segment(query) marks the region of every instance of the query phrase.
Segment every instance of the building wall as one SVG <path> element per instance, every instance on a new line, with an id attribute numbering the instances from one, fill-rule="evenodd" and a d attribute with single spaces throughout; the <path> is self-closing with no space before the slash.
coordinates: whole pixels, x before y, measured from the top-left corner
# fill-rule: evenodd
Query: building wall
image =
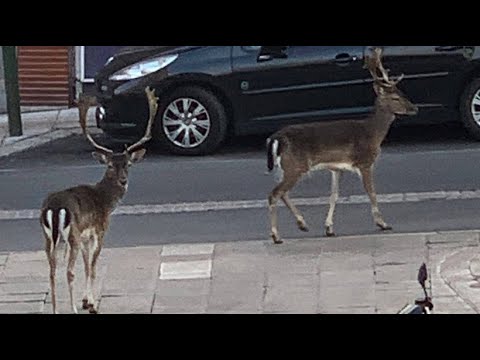
<path id="1" fill-rule="evenodd" d="M 124 46 L 75 46 L 72 54 L 77 55 L 72 58 L 67 71 L 64 63 L 62 70 L 58 65 L 54 68 L 43 68 L 41 73 L 50 71 L 49 75 L 44 79 L 39 77 L 40 70 L 35 67 L 37 62 L 53 61 L 48 51 L 53 52 L 56 56 L 54 47 L 44 46 L 45 51 L 42 52 L 34 47 L 20 47 L 20 52 L 27 56 L 19 59 L 19 66 L 23 71 L 19 78 L 20 92 L 22 105 L 37 106 L 44 105 L 59 105 L 51 99 L 64 94 L 61 102 L 64 106 L 67 102 L 66 97 L 70 88 L 79 87 L 76 92 L 84 92 L 88 94 L 93 94 L 95 89 L 91 79 L 96 71 L 101 68 L 107 59 Z M 6 107 L 5 86 L 2 57 L 2 53 L 0 50 L 0 113 L 6 113 Z M 83 82 L 82 76 L 88 80 Z M 75 78 L 79 78 L 79 82 L 75 82 Z M 66 62 L 66 58 L 60 60 Z M 67 84 L 67 75 L 69 79 Z M 45 80 L 51 80 L 50 83 Z M 55 75 L 57 79 L 53 78 Z"/>
<path id="2" fill-rule="evenodd" d="M 6 113 L 6 101 L 5 86 L 4 76 L 3 55 L 3 51 L 0 51 L 0 114 L 5 113 Z"/>

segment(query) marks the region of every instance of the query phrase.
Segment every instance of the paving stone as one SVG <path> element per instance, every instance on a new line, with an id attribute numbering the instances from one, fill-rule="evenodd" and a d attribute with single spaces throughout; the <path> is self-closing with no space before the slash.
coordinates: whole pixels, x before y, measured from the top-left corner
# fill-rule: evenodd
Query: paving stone
<path id="1" fill-rule="evenodd" d="M 434 297 L 434 307 L 433 312 L 436 314 L 474 314 L 476 313 L 472 308 L 455 296 L 443 296 L 439 297 Z"/>
<path id="2" fill-rule="evenodd" d="M 151 312 L 153 301 L 153 294 L 144 294 L 142 295 L 133 295 L 114 297 L 102 297 L 99 307 L 99 312 L 102 314 L 150 314 Z"/>
<path id="3" fill-rule="evenodd" d="M 30 294 L 47 293 L 50 286 L 48 282 L 38 283 L 40 282 L 9 282 L 7 283 L 0 284 L 0 294 L 4 295 L 11 294 Z"/>
<path id="4" fill-rule="evenodd" d="M 240 254 L 235 255 L 227 255 L 220 258 L 215 259 L 212 265 L 212 275 L 215 277 L 228 277 L 237 274 L 249 273 L 253 275 L 255 273 L 263 274 L 264 270 L 267 265 L 266 263 L 267 259 L 262 257 L 262 258 L 255 256 L 251 256 Z"/>
<path id="5" fill-rule="evenodd" d="M 264 286 L 263 281 L 252 280 L 248 279 L 243 281 L 214 281 L 211 286 L 211 291 L 208 298 L 208 310 L 212 309 L 218 311 L 231 311 L 249 309 L 261 309 L 262 305 L 262 301 L 264 294 Z"/>
<path id="6" fill-rule="evenodd" d="M 173 262 L 162 262 L 160 270 L 160 280 L 168 280 L 191 279 L 198 279 L 209 278 L 211 277 L 212 263 L 209 259 L 208 261 L 195 261 Z"/>
<path id="7" fill-rule="evenodd" d="M 317 298 L 315 290 L 307 289 L 300 290 L 298 288 L 292 291 L 285 292 L 283 289 L 273 288 L 275 289 L 269 289 L 266 294 L 263 308 L 265 312 L 280 312 L 303 313 L 312 314 L 317 313 L 318 309 L 317 302 Z"/>
<path id="8" fill-rule="evenodd" d="M 46 300 L 46 293 L 39 293 L 37 294 L 18 294 L 0 295 L 0 303 L 12 303 L 33 302 L 41 302 Z"/>
<path id="9" fill-rule="evenodd" d="M 0 303 L 0 314 L 39 314 L 43 313 L 44 309 L 44 301 L 40 302 L 34 302 L 12 303 Z"/>
<path id="10" fill-rule="evenodd" d="M 207 313 L 206 309 L 199 307 L 179 308 L 181 307 L 157 307 L 153 309 L 152 314 L 165 314 L 186 315 L 192 315 L 203 314 Z"/>
<path id="11" fill-rule="evenodd" d="M 46 254 L 44 251 L 37 251 L 35 252 L 16 252 L 10 253 L 9 258 L 9 262 L 23 262 L 38 261 L 42 261 L 48 264 Z"/>
<path id="12" fill-rule="evenodd" d="M 177 244 L 173 245 L 167 245 L 163 246 L 161 253 L 162 256 L 179 256 L 202 255 L 212 255 L 214 251 L 214 244 Z"/>
<path id="13" fill-rule="evenodd" d="M 407 290 L 393 289 L 381 289 L 375 288 L 375 298 L 377 313 L 384 314 L 395 314 L 399 312 L 406 304 L 410 304 L 415 301 L 418 296 L 417 292 Z"/>
<path id="14" fill-rule="evenodd" d="M 332 308 L 327 311 L 321 313 L 328 314 L 376 314 L 375 307 L 371 306 L 366 306 L 364 307 L 350 307 L 336 308 Z"/>
<path id="15" fill-rule="evenodd" d="M 375 306 L 375 289 L 373 283 L 369 286 L 356 286 L 352 284 L 351 286 L 343 286 L 341 285 L 333 287 L 324 287 L 320 286 L 320 294 L 318 300 L 319 308 L 321 312 L 328 311 L 342 307 L 358 307 Z"/>
<path id="16" fill-rule="evenodd" d="M 130 280 L 111 280 L 107 278 L 104 282 L 101 291 L 102 295 L 110 296 L 117 295 L 135 295 L 147 293 L 155 293 L 156 283 L 155 279 L 151 279 L 143 281 L 137 281 L 133 282 Z"/>
<path id="17" fill-rule="evenodd" d="M 373 268 L 367 269 L 351 271 L 341 270 L 337 271 L 333 270 L 320 272 L 320 286 L 326 288 L 342 286 L 346 286 L 349 287 L 353 285 L 359 285 L 370 286 L 374 284 L 375 278 Z"/>
<path id="18" fill-rule="evenodd" d="M 153 312 L 157 313 L 160 312 L 164 312 L 173 310 L 176 311 L 187 311 L 190 309 L 196 309 L 205 312 L 207 308 L 207 295 L 193 296 L 166 296 L 156 295 L 153 307 Z"/>
<path id="19" fill-rule="evenodd" d="M 461 244 L 462 246 L 471 245 L 479 245 L 479 233 L 470 231 L 466 231 L 464 232 L 440 232 L 437 234 L 429 235 L 427 238 L 429 244 L 438 244 L 453 243 L 454 245 Z"/>
<path id="20" fill-rule="evenodd" d="M 350 272 L 352 270 L 369 270 L 373 272 L 373 259 L 372 255 L 368 254 L 351 254 L 339 253 L 341 254 L 333 253 L 323 253 L 319 262 L 320 264 L 320 269 L 323 271 L 346 271 Z"/>
<path id="21" fill-rule="evenodd" d="M 189 280 L 181 280 L 161 281 L 157 281 L 155 293 L 158 296 L 170 296 L 174 297 L 183 296 L 198 296 L 209 295 L 211 283 L 210 280 L 198 279 L 193 279 Z"/>
<path id="22" fill-rule="evenodd" d="M 17 261 L 13 261 L 9 259 L 8 263 L 5 267 L 4 272 L 5 277 L 39 277 L 48 278 L 49 274 L 49 270 L 48 265 L 45 261 L 29 261 L 23 262 Z M 62 268 L 58 269 L 58 273 L 62 272 Z"/>

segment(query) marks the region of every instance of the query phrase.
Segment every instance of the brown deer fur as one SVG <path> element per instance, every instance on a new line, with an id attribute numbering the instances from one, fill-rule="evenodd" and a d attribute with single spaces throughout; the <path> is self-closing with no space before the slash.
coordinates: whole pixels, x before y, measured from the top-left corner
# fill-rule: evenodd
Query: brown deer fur
<path id="1" fill-rule="evenodd" d="M 305 174 L 317 170 L 328 169 L 332 174 L 332 185 L 329 211 L 325 224 L 327 236 L 334 236 L 333 227 L 333 216 L 338 195 L 340 177 L 343 171 L 352 171 L 359 174 L 371 202 L 373 216 L 376 224 L 383 230 L 392 229 L 384 220 L 378 208 L 373 178 L 373 167 L 381 151 L 381 145 L 397 115 L 415 115 L 419 110 L 401 92 L 395 85 L 402 79 L 403 75 L 396 81 L 390 80 L 381 62 L 382 49 L 375 48 L 372 56 L 366 56 L 365 64 L 374 79 L 373 87 L 377 96 L 373 113 L 364 120 L 343 120 L 294 125 L 284 128 L 267 139 L 268 167 L 270 171 L 275 171 L 278 184 L 270 194 L 268 199 L 271 222 L 271 233 L 274 243 L 282 243 L 278 232 L 276 206 L 279 199 L 283 201 L 296 218 L 299 228 L 303 231 L 308 231 L 307 225 L 301 213 L 289 199 L 288 193 Z"/>
<path id="2" fill-rule="evenodd" d="M 86 125 L 86 119 L 89 107 L 95 103 L 94 99 L 84 96 L 80 99 L 78 104 L 81 126 L 85 135 L 96 150 L 93 155 L 100 163 L 105 164 L 107 168 L 101 181 L 94 185 L 82 185 L 50 194 L 43 203 L 40 220 L 46 242 L 45 248 L 50 268 L 50 281 L 53 312 L 57 314 L 55 287 L 55 279 L 57 263 L 57 248 L 60 241 L 65 241 L 65 257 L 68 249 L 67 276 L 72 312 L 77 313 L 74 296 L 74 267 L 78 254 L 81 250 L 84 263 L 86 286 L 85 295 L 83 299 L 83 309 L 89 309 L 90 313 L 97 313 L 97 308 L 94 301 L 93 288 L 96 275 L 96 264 L 103 245 L 104 236 L 108 228 L 110 215 L 114 210 L 127 191 L 129 167 L 143 158 L 146 151 L 142 146 L 151 138 L 151 129 L 157 110 L 157 99 L 152 91 L 147 88 L 146 92 L 150 109 L 150 115 L 145 136 L 135 144 L 129 147 L 122 153 L 115 153 L 109 149 L 98 145 L 88 133 Z"/>

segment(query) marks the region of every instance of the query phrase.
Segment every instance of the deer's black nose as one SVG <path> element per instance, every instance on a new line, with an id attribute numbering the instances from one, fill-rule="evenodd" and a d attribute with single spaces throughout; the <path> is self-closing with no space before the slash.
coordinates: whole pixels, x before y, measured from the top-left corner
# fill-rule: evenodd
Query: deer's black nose
<path id="1" fill-rule="evenodd" d="M 119 179 L 119 183 L 123 186 L 125 186 L 127 184 L 128 180 L 127 178 L 123 179 Z"/>

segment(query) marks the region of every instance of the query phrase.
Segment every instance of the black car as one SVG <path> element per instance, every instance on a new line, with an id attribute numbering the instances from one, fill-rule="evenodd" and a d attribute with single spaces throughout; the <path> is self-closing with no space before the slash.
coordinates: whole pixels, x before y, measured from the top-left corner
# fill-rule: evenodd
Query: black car
<path id="1" fill-rule="evenodd" d="M 144 92 L 146 86 L 154 87 L 160 100 L 154 138 L 174 153 L 190 155 L 206 154 L 215 151 L 228 135 L 268 134 L 290 124 L 346 118 L 363 118 L 371 111 L 375 100 L 371 76 L 364 66 L 364 55 L 371 47 L 363 46 L 152 46 L 148 47 L 130 47 L 111 58 L 95 78 L 95 90 L 99 105 L 97 109 L 97 124 L 106 133 L 114 137 L 137 136 L 145 130 L 148 108 Z M 399 86 L 420 109 L 418 116 L 401 118 L 396 123 L 462 121 L 473 137 L 480 140 L 480 46 L 384 46 L 384 64 L 393 76 L 406 74 Z"/>

